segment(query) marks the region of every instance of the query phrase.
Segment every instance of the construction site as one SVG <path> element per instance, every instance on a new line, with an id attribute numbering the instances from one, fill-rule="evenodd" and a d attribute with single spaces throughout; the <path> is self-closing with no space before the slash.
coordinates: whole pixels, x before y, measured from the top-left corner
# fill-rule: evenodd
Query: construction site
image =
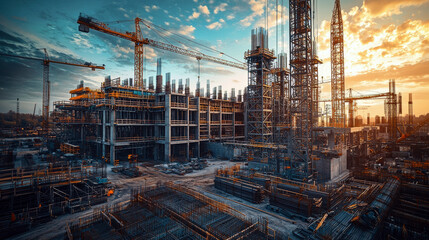
<path id="1" fill-rule="evenodd" d="M 335 0 L 330 23 L 330 98 L 322 99 L 321 86 L 327 82 L 319 79 L 319 65 L 324 64 L 317 54 L 318 45 L 315 27 L 316 0 L 282 0 L 273 10 L 281 23 L 288 22 L 288 31 L 277 25 L 275 36 L 265 27 L 258 27 L 249 32 L 250 46 L 243 47 L 244 61 L 229 60 L 142 36 L 143 28 L 159 30 L 152 22 L 136 17 L 133 21 L 135 28 L 118 31 L 100 20 L 82 13 L 72 27 L 85 38 L 95 32 L 114 39 L 119 38 L 134 45 L 134 76 L 109 76 L 109 65 L 83 64 L 52 60 L 45 48 L 43 59 L 0 52 L 0 57 L 42 62 L 43 68 L 42 126 L 26 134 L 3 131 L 0 146 L 2 152 L 0 166 L 0 239 L 23 239 L 271 239 L 429 239 L 429 117 L 414 117 L 412 93 L 408 97 L 408 115 L 402 112 L 402 94 L 398 92 L 395 79 L 389 79 L 384 93 L 355 94 L 345 87 L 347 76 L 344 57 L 346 36 L 343 29 L 343 18 L 340 0 Z M 83 80 L 69 91 L 70 98 L 52 102 L 49 75 L 50 64 L 67 65 L 105 72 L 106 76 L 98 89 L 89 88 Z M 144 71 L 146 47 L 197 59 L 199 75 L 192 82 L 189 76 L 173 76 L 163 64 L 166 57 L 156 56 L 156 76 Z M 210 80 L 200 79 L 200 67 L 207 62 L 247 72 L 246 88 L 223 89 L 222 85 L 213 86 Z M 363 120 L 356 115 L 360 100 L 384 101 L 384 115 Z M 272 49 L 268 46 L 269 36 L 283 43 L 288 36 L 289 46 Z M 16 110 L 19 116 L 19 98 Z"/>

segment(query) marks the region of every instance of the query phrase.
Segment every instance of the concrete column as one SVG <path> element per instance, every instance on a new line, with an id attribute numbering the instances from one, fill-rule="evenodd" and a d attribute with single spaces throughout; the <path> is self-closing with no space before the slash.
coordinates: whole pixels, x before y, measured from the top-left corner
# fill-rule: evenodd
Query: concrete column
<path id="1" fill-rule="evenodd" d="M 335 134 L 332 129 L 328 134 L 328 147 L 331 151 L 332 150 L 335 148 Z"/>
<path id="2" fill-rule="evenodd" d="M 115 132 L 115 125 L 114 123 L 115 119 L 116 111 L 112 110 L 110 112 L 110 161 L 113 165 L 115 158 L 116 160 L 115 151 L 115 139 L 116 141 Z"/>
<path id="3" fill-rule="evenodd" d="M 189 94 L 186 98 L 186 104 L 187 108 L 186 113 L 186 119 L 187 117 L 186 121 L 187 125 L 186 123 L 186 128 L 185 132 L 187 137 L 187 158 L 188 162 L 190 160 L 189 155 L 189 140 L 190 140 L 189 138 L 190 134 L 189 136 L 190 130 L 189 124 L 190 116 L 189 118 L 190 110 L 189 112 L 190 99 Z"/>
<path id="4" fill-rule="evenodd" d="M 208 103 L 207 110 L 206 115 L 207 113 L 207 126 L 208 132 L 209 142 L 210 140 L 211 128 L 211 124 L 210 120 L 211 122 L 210 106 L 210 101 L 212 100 L 208 99 Z"/>
<path id="5" fill-rule="evenodd" d="M 84 125 L 81 125 L 81 132 L 80 132 L 81 134 L 80 139 L 81 137 L 81 142 L 80 140 L 81 146 L 80 144 L 81 153 L 82 155 L 82 149 L 83 151 L 83 156 L 85 159 L 86 155 L 86 146 L 85 148 L 86 144 L 85 139 L 84 129 L 85 129 Z"/>
<path id="6" fill-rule="evenodd" d="M 171 159 L 171 94 L 166 94 L 165 97 L 165 131 L 164 150 L 164 161 L 167 163 L 169 163 Z"/>
<path id="7" fill-rule="evenodd" d="M 223 116 L 222 111 L 222 105 L 223 101 L 220 101 L 219 112 L 219 117 L 220 123 L 219 127 L 220 133 L 219 131 L 220 136 L 219 134 L 220 141 L 222 141 L 222 114 Z M 221 97 L 220 99 L 222 99 Z"/>
<path id="8" fill-rule="evenodd" d="M 363 147 L 363 151 L 364 157 L 367 157 L 368 155 L 368 131 L 363 130 L 365 131 L 361 132 L 363 133 L 363 137 L 364 143 L 362 147 Z"/>
<path id="9" fill-rule="evenodd" d="M 197 145 L 197 158 L 200 158 L 200 101 L 201 97 L 199 97 L 195 100 L 197 100 L 196 105 L 197 103 L 197 114 L 196 119 L 195 119 L 197 123 L 197 127 L 196 140 L 198 140 Z"/>
<path id="10" fill-rule="evenodd" d="M 105 150 L 106 146 L 105 148 L 106 141 L 105 143 L 106 135 L 106 110 L 103 110 L 102 117 L 102 137 L 101 141 L 102 149 L 102 157 L 105 158 L 105 154 L 106 148 Z"/>
<path id="11" fill-rule="evenodd" d="M 186 153 L 186 157 L 189 162 L 190 159 L 189 153 L 190 151 L 190 147 L 189 140 L 186 144 L 186 149 L 187 149 Z"/>
<path id="12" fill-rule="evenodd" d="M 234 138 L 236 138 L 235 135 L 236 130 L 235 121 L 235 102 L 234 100 L 232 111 L 232 119 L 233 133 L 232 131 L 233 137 L 233 138 L 234 143 L 236 139 Z"/>

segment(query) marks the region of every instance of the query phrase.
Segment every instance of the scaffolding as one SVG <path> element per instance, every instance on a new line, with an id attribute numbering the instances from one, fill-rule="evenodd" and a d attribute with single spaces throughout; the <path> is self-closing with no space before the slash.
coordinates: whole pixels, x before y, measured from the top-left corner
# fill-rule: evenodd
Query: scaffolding
<path id="1" fill-rule="evenodd" d="M 54 103 L 55 110 L 51 117 L 56 125 L 58 141 L 77 146 L 84 155 L 106 159 L 112 163 L 116 160 L 125 160 L 130 150 L 132 154 L 137 154 L 139 159 L 166 162 L 188 160 L 192 157 L 200 157 L 206 142 L 211 141 L 240 140 L 244 139 L 244 103 L 235 99 L 214 99 L 202 96 L 195 97 L 182 91 L 176 92 L 162 86 L 162 75 L 157 75 L 157 92 L 151 87 L 147 88 L 139 88 L 128 85 L 133 81 L 128 79 L 123 80 L 119 78 L 111 79 L 109 75 L 101 85 L 101 90 L 91 90 L 81 82 L 76 89 L 70 91 L 71 97 L 69 101 L 59 101 Z M 166 77 L 169 82 L 171 76 L 167 72 Z M 153 77 L 149 77 L 149 83 L 153 82 Z M 189 89 L 189 78 L 185 89 Z M 183 88 L 181 80 L 178 86 Z M 154 149 L 154 151 L 145 151 L 148 149 Z"/>
<path id="2" fill-rule="evenodd" d="M 299 179 L 302 181 L 312 181 L 313 168 L 311 156 L 312 148 L 312 127 L 313 123 L 312 102 L 312 89 L 313 73 L 312 68 L 313 52 L 312 48 L 313 44 L 312 39 L 312 14 L 311 16 L 312 6 L 312 0 L 291 0 L 289 3 L 290 19 L 289 23 L 290 31 L 290 67 L 291 75 L 290 92 L 291 90 L 290 99 L 292 132 L 291 151 L 292 149 L 291 157 L 293 172 L 292 178 Z"/>
<path id="3" fill-rule="evenodd" d="M 28 229 L 34 226 L 51 220 L 65 213 L 73 213 L 85 210 L 93 206 L 107 201 L 107 197 L 105 193 L 105 183 L 101 183 L 97 182 L 98 172 L 94 167 L 81 165 L 77 166 L 63 166 L 51 167 L 36 169 L 9 169 L 0 171 L 0 186 L 1 190 L 0 207 L 0 237 L 3 238 L 22 232 L 23 229 Z"/>

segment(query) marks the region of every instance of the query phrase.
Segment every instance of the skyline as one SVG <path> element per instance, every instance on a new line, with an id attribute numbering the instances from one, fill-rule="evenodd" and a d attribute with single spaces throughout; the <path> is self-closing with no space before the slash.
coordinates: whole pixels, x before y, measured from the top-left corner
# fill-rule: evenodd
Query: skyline
<path id="1" fill-rule="evenodd" d="M 168 1 L 131 1 L 118 3 L 112 2 L 102 8 L 95 3 L 87 3 L 79 1 L 58 4 L 51 1 L 44 1 L 36 3 L 29 1 L 18 1 L 14 3 L 3 3 L 0 12 L 0 52 L 43 58 L 41 47 L 46 47 L 52 59 L 74 62 L 86 61 L 106 65 L 106 70 L 94 72 L 90 70 L 57 65 L 51 65 L 50 78 L 52 83 L 51 90 L 51 101 L 66 100 L 71 96 L 68 92 L 82 80 L 91 88 L 99 88 L 106 75 L 123 79 L 133 77 L 133 44 L 95 31 L 85 34 L 78 31 L 76 21 L 80 12 L 93 16 L 99 20 L 105 22 L 141 17 L 174 32 L 189 36 L 201 43 L 213 47 L 244 62 L 243 53 L 250 48 L 250 30 L 265 24 L 265 1 L 185 1 L 172 4 Z M 401 92 L 403 97 L 403 116 L 408 112 L 408 93 L 413 92 L 414 115 L 427 114 L 425 104 L 429 102 L 429 32 L 429 16 L 424 14 L 429 11 L 429 0 L 395 1 L 382 0 L 350 1 L 342 1 L 345 38 L 345 59 L 346 89 L 353 88 L 357 93 L 370 94 L 388 91 L 388 79 L 396 79 L 397 92 Z M 38 110 L 41 105 L 42 81 L 42 66 L 37 62 L 1 57 L 0 62 L 0 69 L 2 77 L 0 91 L 0 111 L 5 112 L 16 109 L 16 98 L 20 98 L 20 112 L 32 112 L 35 102 Z M 163 59 L 163 74 L 171 71 L 172 79 L 191 78 L 191 90 L 194 91 L 197 77 L 197 63 L 194 59 L 145 47 L 147 64 L 144 78 L 155 75 L 157 56 Z M 242 89 L 247 85 L 247 72 L 202 61 L 201 78 L 203 88 L 206 79 L 210 79 L 212 88 L 219 85 L 229 92 L 231 88 Z M 329 43 L 330 20 L 334 1 L 322 4 L 319 0 L 316 24 L 319 32 L 318 45 L 318 55 L 324 62 L 320 67 L 319 78 L 330 78 Z M 383 99 L 375 101 L 360 101 L 357 105 L 362 107 L 369 106 L 368 110 L 361 110 L 355 115 L 361 115 L 365 118 L 368 111 L 372 115 L 384 115 Z M 275 1 L 269 1 L 269 49 L 275 49 Z M 111 26 L 122 31 L 132 31 L 134 23 L 125 23 Z M 330 84 L 322 84 L 322 99 L 329 98 Z M 146 28 L 144 34 L 155 39 L 156 35 Z M 285 24 L 285 39 L 288 40 L 288 20 Z M 286 53 L 289 54 L 288 41 L 286 41 Z M 285 15 L 288 16 L 288 8 L 284 7 Z M 23 3 L 28 7 L 22 8 Z"/>

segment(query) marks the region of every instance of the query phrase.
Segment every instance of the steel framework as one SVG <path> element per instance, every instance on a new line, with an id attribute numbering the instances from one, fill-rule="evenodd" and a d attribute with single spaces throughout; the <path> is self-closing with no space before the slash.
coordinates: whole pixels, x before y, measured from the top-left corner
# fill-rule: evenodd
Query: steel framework
<path id="1" fill-rule="evenodd" d="M 261 143 L 267 143 L 272 142 L 272 85 L 274 75 L 270 71 L 272 63 L 275 58 L 273 53 L 267 49 L 259 48 L 255 50 L 251 50 L 245 53 L 248 64 L 247 110 L 247 115 L 246 136 L 248 140 Z"/>
<path id="2" fill-rule="evenodd" d="M 291 122 L 293 127 L 292 132 L 292 148 L 291 161 L 294 172 L 294 178 L 310 181 L 312 177 L 312 164 L 311 157 L 312 142 L 311 138 L 312 130 L 312 74 L 311 63 L 313 58 L 312 43 L 312 29 L 311 0 L 292 0 L 289 2 L 290 18 L 290 59 L 291 81 L 290 88 Z"/>
<path id="3" fill-rule="evenodd" d="M 398 114 L 397 107 L 397 98 L 396 91 L 395 80 L 390 80 L 389 83 L 389 95 L 387 100 L 388 114 L 388 131 L 390 140 L 396 140 L 398 136 L 397 135 L 397 117 L 398 119 L 397 112 Z"/>
<path id="4" fill-rule="evenodd" d="M 345 86 L 344 63 L 344 50 L 343 27 L 343 23 L 341 11 L 340 0 L 336 0 L 333 12 L 331 23 L 331 43 L 330 41 L 331 49 L 331 87 L 332 109 L 332 124 L 334 127 L 338 127 L 342 128 L 345 127 Z"/>
<path id="5" fill-rule="evenodd" d="M 314 127 L 318 127 L 319 113 L 319 93 L 320 87 L 319 89 L 318 74 L 318 64 L 321 64 L 322 62 L 314 52 L 314 55 L 312 61 L 312 67 L 311 65 L 312 71 L 312 84 L 311 82 L 312 90 L 312 115 L 313 115 L 312 119 L 312 123 Z M 316 47 L 314 43 L 314 48 Z"/>

